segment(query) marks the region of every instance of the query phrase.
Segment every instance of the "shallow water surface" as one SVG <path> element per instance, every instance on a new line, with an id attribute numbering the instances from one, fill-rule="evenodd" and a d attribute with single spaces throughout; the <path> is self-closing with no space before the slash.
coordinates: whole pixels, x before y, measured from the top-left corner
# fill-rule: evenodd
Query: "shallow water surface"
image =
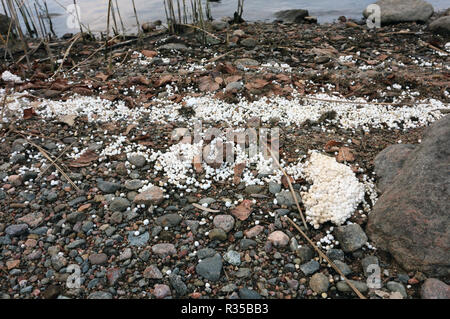
<path id="1" fill-rule="evenodd" d="M 311 15 L 318 17 L 319 23 L 332 22 L 342 15 L 359 20 L 362 16 L 362 12 L 368 4 L 374 3 L 374 0 L 252 0 L 244 0 L 244 10 L 243 19 L 253 21 L 274 21 L 274 12 L 287 9 L 307 9 Z M 106 30 L 106 20 L 108 0 L 75 0 L 80 8 L 81 22 L 95 32 Z M 65 9 L 68 5 L 73 5 L 74 0 L 46 0 L 52 17 L 52 23 L 57 34 L 62 34 L 68 32 L 75 32 L 78 30 L 72 28 Z M 140 23 L 159 19 L 165 21 L 163 0 L 134 0 Z M 136 31 L 136 20 L 133 9 L 132 0 L 112 0 L 117 4 L 126 29 L 130 32 Z M 210 3 L 213 18 L 233 15 L 237 8 L 237 0 L 221 0 Z M 428 0 L 436 10 L 441 10 L 450 6 L 448 0 Z M 185 0 L 186 4 L 190 9 L 190 0 Z M 176 7 L 177 0 L 173 0 Z M 29 0 L 29 4 L 35 1 Z M 116 21 L 120 28 L 120 22 Z M 183 0 L 178 1 L 183 4 Z"/>

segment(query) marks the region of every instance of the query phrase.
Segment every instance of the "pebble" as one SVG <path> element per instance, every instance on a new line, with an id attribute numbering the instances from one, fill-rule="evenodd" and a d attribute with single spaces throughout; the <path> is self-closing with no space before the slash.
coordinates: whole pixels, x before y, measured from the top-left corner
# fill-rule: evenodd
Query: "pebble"
<path id="1" fill-rule="evenodd" d="M 105 181 L 101 180 L 103 181 L 98 181 L 97 185 L 100 190 L 104 193 L 111 194 L 109 193 L 114 193 L 120 189 L 121 189 L 121 185 L 117 183 Z"/>
<path id="2" fill-rule="evenodd" d="M 29 229 L 27 224 L 23 223 L 24 224 L 16 224 L 6 227 L 5 232 L 8 235 L 12 237 L 16 237 L 24 234 L 28 232 Z"/>
<path id="3" fill-rule="evenodd" d="M 160 243 L 162 244 L 157 244 L 152 246 L 152 252 L 160 256 L 160 257 L 164 257 L 168 256 L 175 255 L 177 252 L 174 245 L 173 244 L 165 243 Z"/>
<path id="4" fill-rule="evenodd" d="M 110 210 L 114 212 L 122 212 L 126 210 L 127 208 L 131 206 L 131 202 L 124 198 L 118 197 L 119 198 L 115 198 L 109 205 Z"/>
<path id="5" fill-rule="evenodd" d="M 153 294 L 157 299 L 161 299 L 166 298 L 166 297 L 171 295 L 170 287 L 164 284 L 155 284 L 154 287 L 153 292 Z"/>
<path id="6" fill-rule="evenodd" d="M 284 232 L 280 231 L 273 231 L 268 237 L 268 239 L 274 246 L 279 247 L 283 247 L 289 244 L 289 238 Z"/>
<path id="7" fill-rule="evenodd" d="M 218 281 L 220 278 L 221 273 L 222 269 L 222 257 L 218 254 L 214 255 L 216 256 L 206 258 L 202 260 L 197 264 L 196 269 L 197 274 L 208 280 L 213 281 Z"/>
<path id="8" fill-rule="evenodd" d="M 134 203 L 135 203 L 139 205 L 143 204 L 146 205 L 150 205 L 154 204 L 157 205 L 162 202 L 163 198 L 164 200 L 164 195 L 163 190 L 159 187 L 153 186 L 138 195 L 134 198 Z"/>
<path id="9" fill-rule="evenodd" d="M 178 225 L 182 220 L 182 217 L 178 214 L 174 213 L 172 214 L 168 214 L 158 217 L 156 221 L 157 224 L 163 227 L 174 227 Z"/>
<path id="10" fill-rule="evenodd" d="M 108 256 L 104 253 L 94 253 L 96 254 L 92 254 L 89 256 L 89 260 L 91 264 L 97 265 L 106 263 L 107 259 L 108 261 Z"/>
<path id="11" fill-rule="evenodd" d="M 162 279 L 163 277 L 163 275 L 156 265 L 151 265 L 147 267 L 146 267 L 143 273 L 144 278 L 151 279 Z"/>
<path id="12" fill-rule="evenodd" d="M 135 232 L 131 231 L 128 234 L 128 241 L 130 246 L 136 246 L 141 247 L 146 246 L 147 243 L 150 237 L 150 236 L 149 232 L 144 232 L 144 233 L 137 236 L 136 237 Z"/>
<path id="13" fill-rule="evenodd" d="M 364 293 L 368 291 L 368 287 L 367 284 L 361 281 L 348 280 L 362 293 Z M 345 281 L 340 281 L 336 284 L 336 288 L 341 292 L 350 292 L 354 291 L 348 285 Z"/>
<path id="14" fill-rule="evenodd" d="M 88 299 L 113 299 L 112 294 L 108 292 L 102 291 L 92 292 L 88 297 Z"/>
<path id="15" fill-rule="evenodd" d="M 213 220 L 213 223 L 216 228 L 219 228 L 223 230 L 227 233 L 232 230 L 235 224 L 235 220 L 234 220 L 233 216 L 229 215 L 216 215 Z"/>
<path id="16" fill-rule="evenodd" d="M 314 292 L 319 293 L 323 293 L 328 291 L 329 285 L 329 281 L 328 277 L 321 273 L 315 273 L 311 278 L 309 283 L 310 287 Z"/>
<path id="17" fill-rule="evenodd" d="M 346 276 L 352 273 L 352 271 L 350 267 L 345 263 L 339 260 L 333 260 L 333 262 L 344 275 Z"/>
<path id="18" fill-rule="evenodd" d="M 238 290 L 240 291 L 238 292 L 240 299 L 262 299 L 261 295 L 259 294 L 255 291 L 251 289 L 245 287 Z"/>
<path id="19" fill-rule="evenodd" d="M 228 250 L 222 258 L 230 264 L 235 266 L 239 266 L 241 263 L 240 255 L 237 251 L 231 250 L 229 252 Z"/>
<path id="20" fill-rule="evenodd" d="M 351 225 L 341 226 L 336 228 L 335 233 L 336 238 L 339 242 L 341 247 L 344 252 L 353 252 L 364 246 L 367 242 L 368 239 L 366 234 L 358 224 L 349 224 Z"/>
<path id="21" fill-rule="evenodd" d="M 227 240 L 227 235 L 225 231 L 223 229 L 219 228 L 214 228 L 209 232 L 208 237 L 212 240 L 224 241 Z"/>
<path id="22" fill-rule="evenodd" d="M 186 285 L 183 281 L 181 276 L 179 275 L 171 274 L 169 277 L 169 281 L 172 287 L 175 291 L 177 295 L 181 297 L 186 295 L 188 291 L 188 289 Z"/>
<path id="23" fill-rule="evenodd" d="M 300 265 L 300 270 L 307 276 L 314 274 L 315 272 L 319 270 L 320 266 L 320 265 L 316 260 L 312 260 L 304 264 Z"/>
<path id="24" fill-rule="evenodd" d="M 142 155 L 133 155 L 129 157 L 128 160 L 129 161 L 131 165 L 133 165 L 137 168 L 141 168 L 145 166 L 146 162 L 146 158 Z"/>
<path id="25" fill-rule="evenodd" d="M 399 292 L 402 296 L 403 298 L 407 298 L 408 295 L 407 294 L 405 287 L 401 283 L 393 281 L 389 281 L 386 285 L 387 288 L 392 292 Z"/>

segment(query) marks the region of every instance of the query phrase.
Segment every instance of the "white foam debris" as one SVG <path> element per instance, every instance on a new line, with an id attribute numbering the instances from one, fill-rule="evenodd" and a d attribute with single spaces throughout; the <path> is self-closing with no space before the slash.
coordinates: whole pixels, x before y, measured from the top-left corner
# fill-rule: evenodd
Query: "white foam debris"
<path id="1" fill-rule="evenodd" d="M 343 164 L 337 163 L 335 159 L 318 152 L 311 152 L 309 162 L 304 168 L 304 173 L 308 182 L 313 183 L 308 192 L 301 192 L 302 199 L 306 209 L 306 219 L 317 229 L 325 222 L 330 221 L 337 225 L 342 225 L 354 212 L 358 206 L 364 199 L 365 189 L 364 184 L 360 183 L 350 168 Z"/>
<path id="2" fill-rule="evenodd" d="M 22 79 L 18 76 L 14 74 L 13 74 L 9 71 L 7 70 L 3 72 L 1 76 L 2 80 L 6 82 L 23 83 Z"/>

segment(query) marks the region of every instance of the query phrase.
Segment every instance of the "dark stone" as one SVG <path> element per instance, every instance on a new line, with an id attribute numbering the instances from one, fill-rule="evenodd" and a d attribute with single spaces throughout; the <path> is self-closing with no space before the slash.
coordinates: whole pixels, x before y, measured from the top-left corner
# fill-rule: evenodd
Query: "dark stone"
<path id="1" fill-rule="evenodd" d="M 239 290 L 239 295 L 240 299 L 262 299 L 261 295 L 259 295 L 256 291 L 252 290 L 249 289 L 244 287 Z"/>

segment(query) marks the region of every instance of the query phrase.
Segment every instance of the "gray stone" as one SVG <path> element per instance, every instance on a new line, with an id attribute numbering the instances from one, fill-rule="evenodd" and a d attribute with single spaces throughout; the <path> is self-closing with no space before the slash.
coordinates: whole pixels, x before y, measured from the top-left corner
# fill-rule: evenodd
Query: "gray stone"
<path id="1" fill-rule="evenodd" d="M 260 63 L 257 61 L 252 59 L 246 58 L 240 58 L 242 59 L 238 59 L 234 62 L 237 67 L 241 69 L 244 69 L 250 67 L 258 66 Z"/>
<path id="2" fill-rule="evenodd" d="M 291 192 L 289 190 L 285 190 L 276 194 L 276 198 L 278 205 L 284 205 L 289 207 L 290 206 L 294 206 L 296 205 L 293 197 Z M 301 203 L 301 196 L 297 193 L 299 192 L 295 192 L 298 202 Z"/>
<path id="3" fill-rule="evenodd" d="M 231 250 L 229 251 L 227 251 L 223 257 L 225 261 L 226 261 L 232 265 L 237 266 L 238 266 L 241 264 L 240 255 L 237 251 Z"/>
<path id="4" fill-rule="evenodd" d="M 217 20 L 215 20 L 211 22 L 211 26 L 212 26 L 214 30 L 219 31 L 221 31 L 225 29 L 228 25 L 229 24 L 223 21 Z"/>
<path id="5" fill-rule="evenodd" d="M 92 292 L 88 297 L 88 299 L 111 299 L 113 298 L 111 293 L 103 291 Z"/>
<path id="6" fill-rule="evenodd" d="M 196 269 L 197 274 L 203 277 L 208 280 L 213 281 L 218 281 L 220 278 L 221 273 L 222 269 L 222 257 L 218 254 L 217 254 L 213 257 L 211 257 L 204 259 L 197 264 Z"/>
<path id="7" fill-rule="evenodd" d="M 131 204 L 127 199 L 120 197 L 116 198 L 109 204 L 109 206 L 110 210 L 114 212 L 120 212 L 125 211 L 129 206 L 130 208 Z"/>
<path id="8" fill-rule="evenodd" d="M 165 44 L 157 48 L 160 50 L 173 50 L 184 51 L 188 50 L 188 47 L 185 45 L 181 43 L 167 43 L 169 44 Z"/>
<path id="9" fill-rule="evenodd" d="M 146 246 L 150 236 L 149 233 L 150 232 L 146 232 L 137 236 L 135 236 L 134 231 L 130 231 L 128 234 L 128 241 L 130 246 L 136 246 L 141 247 Z"/>
<path id="10" fill-rule="evenodd" d="M 368 239 L 365 233 L 362 229 L 358 224 L 351 224 L 349 225 L 341 226 L 336 228 L 335 234 L 336 238 L 339 242 L 341 247 L 344 252 L 353 252 L 364 246 L 367 242 Z"/>
<path id="11" fill-rule="evenodd" d="M 240 299 L 262 299 L 261 295 L 259 294 L 255 291 L 245 287 L 240 289 L 239 290 L 239 295 Z"/>
<path id="12" fill-rule="evenodd" d="M 169 277 L 169 281 L 172 287 L 175 291 L 177 295 L 181 297 L 186 295 L 188 291 L 186 284 L 183 281 L 180 275 L 171 274 Z"/>
<path id="13" fill-rule="evenodd" d="M 5 230 L 5 233 L 10 236 L 13 237 L 19 236 L 25 234 L 29 231 L 28 225 L 26 224 L 14 224 L 16 225 L 12 225 L 8 226 Z"/>
<path id="14" fill-rule="evenodd" d="M 402 296 L 403 298 L 407 298 L 408 295 L 407 294 L 405 287 L 401 283 L 393 281 L 389 281 L 386 285 L 387 288 L 392 292 L 399 292 Z"/>
<path id="15" fill-rule="evenodd" d="M 367 284 L 361 281 L 348 280 L 362 293 L 366 293 L 368 291 L 368 287 Z M 349 292 L 353 292 L 353 291 L 349 285 L 344 281 L 339 281 L 336 285 L 336 287 L 338 291 L 347 293 Z"/>
<path id="16" fill-rule="evenodd" d="M 197 251 L 197 256 L 199 259 L 203 259 L 208 257 L 212 257 L 217 253 L 214 249 L 210 248 L 204 248 Z"/>
<path id="17" fill-rule="evenodd" d="M 326 253 L 327 257 L 331 259 L 332 260 L 337 260 L 344 261 L 345 256 L 344 252 L 340 249 L 336 249 L 332 248 L 333 249 L 329 249 Z"/>
<path id="18" fill-rule="evenodd" d="M 144 278 L 151 279 L 162 279 L 163 277 L 163 275 L 156 265 L 150 265 L 144 270 L 143 274 Z"/>
<path id="19" fill-rule="evenodd" d="M 302 246 L 296 250 L 296 254 L 299 258 L 301 261 L 301 263 L 306 263 L 306 262 L 311 260 L 314 256 L 314 252 L 313 251 L 310 247 L 306 246 Z"/>
<path id="20" fill-rule="evenodd" d="M 140 189 L 144 185 L 142 181 L 140 180 L 134 179 L 136 180 L 127 180 L 124 185 L 127 190 L 136 190 Z"/>
<path id="21" fill-rule="evenodd" d="M 307 276 L 314 274 L 315 272 L 319 270 L 320 266 L 320 265 L 316 260 L 312 260 L 304 264 L 300 265 L 300 270 Z"/>
<path id="22" fill-rule="evenodd" d="M 279 184 L 275 182 L 271 181 L 271 183 L 270 181 L 268 185 L 269 189 L 269 192 L 273 194 L 276 194 L 280 192 L 281 190 L 281 184 Z"/>
<path id="23" fill-rule="evenodd" d="M 135 154 L 135 155 L 130 156 L 128 159 L 129 162 L 137 168 L 142 168 L 146 163 L 146 158 L 142 155 Z"/>
<path id="24" fill-rule="evenodd" d="M 426 22 L 434 12 L 433 6 L 427 2 L 422 0 L 380 0 L 374 3 L 380 6 L 381 20 L 381 24 L 384 25 L 405 22 Z M 367 18 L 371 14 L 366 8 L 363 12 L 363 15 Z"/>
<path id="25" fill-rule="evenodd" d="M 342 272 L 345 276 L 346 276 L 352 273 L 352 271 L 350 267 L 345 263 L 339 260 L 333 260 L 333 262 Z"/>
<path id="26" fill-rule="evenodd" d="M 98 181 L 97 185 L 100 190 L 105 193 L 114 193 L 120 189 L 121 189 L 121 185 L 117 183 L 105 181 Z"/>
<path id="27" fill-rule="evenodd" d="M 238 91 L 242 89 L 244 87 L 243 82 L 239 81 L 235 81 L 237 82 L 232 82 L 228 84 L 227 85 L 225 89 L 227 91 Z"/>
<path id="28" fill-rule="evenodd" d="M 450 16 L 445 16 L 437 19 L 431 23 L 430 22 L 429 28 L 432 32 L 444 35 L 450 35 Z"/>
<path id="29" fill-rule="evenodd" d="M 247 38 L 242 40 L 241 40 L 240 44 L 248 48 L 254 48 L 257 44 L 258 43 L 256 39 L 252 38 Z"/>
<path id="30" fill-rule="evenodd" d="M 445 276 L 450 274 L 450 229 L 448 225 L 448 213 L 450 209 L 450 201 L 442 199 L 450 198 L 450 182 L 448 170 L 450 162 L 450 116 L 448 115 L 430 126 L 425 132 L 422 142 L 413 150 L 405 161 L 403 166 L 391 184 L 378 199 L 370 215 L 366 229 L 367 233 L 378 249 L 388 251 L 403 268 L 408 271 L 418 270 L 430 276 Z"/>

